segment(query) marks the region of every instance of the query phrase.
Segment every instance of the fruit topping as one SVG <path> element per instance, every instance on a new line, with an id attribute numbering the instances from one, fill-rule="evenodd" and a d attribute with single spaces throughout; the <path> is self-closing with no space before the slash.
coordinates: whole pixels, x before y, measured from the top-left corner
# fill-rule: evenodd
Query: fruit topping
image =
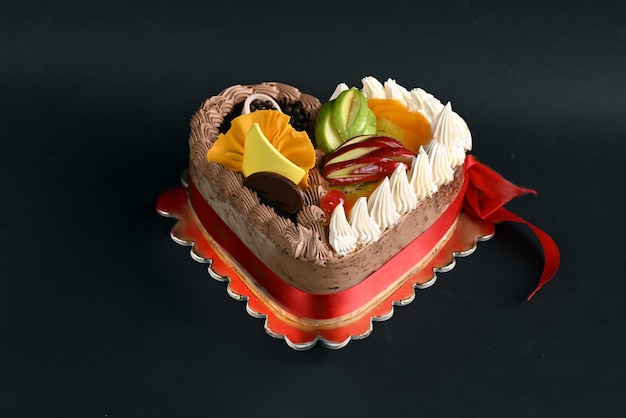
<path id="1" fill-rule="evenodd" d="M 271 172 L 257 172 L 246 177 L 244 181 L 244 185 L 256 191 L 262 202 L 275 208 L 280 215 L 286 217 L 290 217 L 296 214 L 304 205 L 304 196 L 298 185 L 287 178 L 278 174 Z"/>
<path id="2" fill-rule="evenodd" d="M 359 90 L 354 87 L 341 93 L 336 99 L 333 114 L 333 122 L 341 138 L 345 141 L 358 135 L 364 134 L 366 129 L 368 128 L 367 124 L 371 121 L 371 112 L 368 107 L 367 100 Z"/>
<path id="3" fill-rule="evenodd" d="M 358 137 L 346 142 L 335 151 L 327 156 L 322 167 L 322 173 L 331 185 L 342 185 L 355 184 L 375 181 L 391 175 L 400 164 L 410 167 L 416 154 L 412 151 L 403 147 L 399 141 L 393 138 L 371 135 Z"/>
<path id="4" fill-rule="evenodd" d="M 400 164 L 404 163 L 390 159 L 383 159 L 376 157 L 372 157 L 368 158 L 364 157 L 357 160 L 353 160 L 324 167 L 323 172 L 330 184 L 335 185 L 355 184 L 375 181 L 381 178 L 391 175 L 395 169 Z"/>
<path id="5" fill-rule="evenodd" d="M 315 129 L 317 147 L 329 154 L 336 149 L 344 142 L 358 135 L 373 134 L 376 132 L 376 121 L 374 113 L 369 109 L 367 100 L 363 94 L 357 88 L 351 88 L 341 92 L 336 99 L 323 104 L 319 111 Z"/>
<path id="6" fill-rule="evenodd" d="M 282 112 L 290 116 L 290 123 L 295 130 L 300 131 L 305 131 L 309 130 L 311 123 L 310 114 L 307 113 L 302 102 L 298 101 L 288 104 L 286 103 L 282 105 Z"/>
<path id="7" fill-rule="evenodd" d="M 373 98 L 368 100 L 368 106 L 372 110 L 376 117 L 376 129 L 378 134 L 394 137 L 402 142 L 405 147 L 415 152 L 418 152 L 420 146 L 425 146 L 430 142 L 432 135 L 430 124 L 427 118 L 419 112 L 415 111 L 409 111 L 403 103 L 398 100 L 392 99 L 381 99 Z"/>
<path id="8" fill-rule="evenodd" d="M 270 110 L 259 110 L 251 113 L 239 116 L 232 121 L 231 128 L 224 134 L 220 134 L 209 151 L 207 156 L 208 160 L 217 162 L 234 171 L 242 172 L 246 176 L 258 171 L 267 171 L 280 173 L 284 175 L 290 172 L 295 176 L 292 181 L 304 188 L 308 187 L 307 177 L 306 173 L 315 165 L 315 150 L 306 132 L 296 131 L 289 123 L 289 116 L 281 112 Z M 244 145 L 249 132 L 252 139 L 252 147 Z M 294 165 L 302 171 L 293 170 Z M 256 124 L 259 128 L 250 129 Z M 244 173 L 244 159 L 246 168 Z"/>
<path id="9" fill-rule="evenodd" d="M 333 109 L 335 102 L 331 101 L 323 104 L 319 109 L 315 128 L 315 139 L 317 147 L 326 153 L 330 153 L 340 146 L 343 142 L 343 141 L 333 123 Z"/>
<path id="10" fill-rule="evenodd" d="M 337 163 L 344 161 L 353 160 L 362 157 L 383 157 L 394 158 L 410 164 L 416 153 L 403 147 L 399 141 L 393 138 L 374 135 L 365 135 L 357 137 L 350 141 L 346 142 L 334 152 L 328 155 L 325 160 L 325 165 Z"/>
<path id="11" fill-rule="evenodd" d="M 320 200 L 320 207 L 327 215 L 329 219 L 333 212 L 336 207 L 343 204 L 345 208 L 347 199 L 345 194 L 340 190 L 334 189 L 330 189 Z"/>

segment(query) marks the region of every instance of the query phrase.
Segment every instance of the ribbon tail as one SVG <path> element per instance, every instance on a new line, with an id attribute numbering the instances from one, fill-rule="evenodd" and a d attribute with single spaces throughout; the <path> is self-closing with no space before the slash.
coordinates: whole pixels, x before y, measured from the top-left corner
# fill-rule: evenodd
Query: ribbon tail
<path id="1" fill-rule="evenodd" d="M 493 214 L 497 221 L 510 221 L 520 223 L 528 226 L 533 232 L 541 244 L 544 255 L 544 267 L 537 286 L 526 299 L 529 300 L 549 281 L 555 276 L 560 264 L 560 252 L 556 243 L 548 234 L 533 224 L 518 216 L 504 208 L 500 208 L 497 212 Z"/>

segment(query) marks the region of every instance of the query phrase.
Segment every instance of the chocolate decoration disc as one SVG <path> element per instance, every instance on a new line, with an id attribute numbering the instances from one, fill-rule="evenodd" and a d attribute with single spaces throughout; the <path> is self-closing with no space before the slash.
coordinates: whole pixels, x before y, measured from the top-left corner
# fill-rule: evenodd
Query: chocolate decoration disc
<path id="1" fill-rule="evenodd" d="M 246 177 L 244 181 L 244 185 L 256 191 L 263 202 L 275 208 L 279 214 L 290 216 L 295 214 L 304 206 L 304 196 L 298 185 L 289 179 L 279 174 L 271 172 L 257 172 Z"/>

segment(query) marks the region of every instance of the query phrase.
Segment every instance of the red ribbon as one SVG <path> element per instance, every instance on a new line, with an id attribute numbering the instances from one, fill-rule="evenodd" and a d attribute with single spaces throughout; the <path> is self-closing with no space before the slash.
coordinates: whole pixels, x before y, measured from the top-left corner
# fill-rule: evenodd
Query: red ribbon
<path id="1" fill-rule="evenodd" d="M 190 179 L 188 192 L 191 205 L 206 230 L 222 247 L 228 253 L 234 256 L 243 268 L 251 272 L 255 272 L 255 279 L 267 291 L 288 311 L 299 316 L 315 319 L 335 318 L 349 313 L 362 306 L 385 289 L 404 272 L 425 256 L 451 226 L 462 208 L 469 215 L 492 224 L 507 221 L 522 223 L 530 227 L 542 245 L 545 259 L 544 268 L 538 285 L 528 298 L 529 299 L 554 276 L 559 267 L 560 257 L 558 247 L 549 235 L 534 225 L 502 207 L 514 198 L 527 193 L 537 194 L 534 190 L 516 186 L 488 167 L 476 161 L 472 155 L 467 155 L 465 163 L 466 176 L 461 193 L 429 230 L 395 256 L 392 263 L 388 263 L 365 280 L 354 287 L 331 294 L 312 294 L 293 287 L 278 277 L 254 255 L 218 216 L 204 199 Z"/>
<path id="2" fill-rule="evenodd" d="M 292 286 L 271 271 L 232 231 L 205 200 L 191 179 L 189 179 L 189 200 L 201 223 L 214 240 L 246 270 L 254 273 L 254 279 L 262 287 L 287 311 L 300 317 L 315 319 L 324 319 L 335 318 L 352 313 L 375 298 L 427 255 L 454 223 L 462 208 L 463 194 L 459 195 L 434 224 L 417 239 L 404 248 L 388 262 L 357 285 L 331 294 L 319 294 L 309 293 Z M 228 275 L 228 272 L 219 271 L 220 274 Z M 463 189 L 468 183 L 466 177 Z"/>
<path id="3" fill-rule="evenodd" d="M 476 160 L 472 155 L 467 155 L 466 170 L 469 181 L 463 205 L 464 211 L 473 216 L 492 223 L 498 223 L 507 221 L 520 223 L 526 225 L 534 232 L 542 247 L 544 255 L 544 267 L 537 287 L 526 299 L 530 300 L 540 288 L 553 278 L 559 268 L 560 260 L 560 254 L 557 244 L 548 234 L 536 226 L 504 208 L 505 204 L 514 198 L 527 193 L 536 194 L 536 190 L 520 187 L 508 181 L 495 171 Z"/>

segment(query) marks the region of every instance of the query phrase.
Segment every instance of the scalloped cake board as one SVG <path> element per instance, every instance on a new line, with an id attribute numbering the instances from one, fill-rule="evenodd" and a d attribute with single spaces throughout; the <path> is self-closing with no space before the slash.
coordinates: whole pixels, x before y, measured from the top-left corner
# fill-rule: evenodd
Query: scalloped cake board
<path id="1" fill-rule="evenodd" d="M 255 281 L 253 276 L 239 265 L 236 259 L 226 252 L 207 232 L 198 219 L 188 199 L 187 183 L 183 180 L 182 184 L 161 194 L 157 202 L 157 210 L 161 215 L 178 219 L 171 231 L 171 237 L 176 243 L 191 247 L 191 255 L 194 260 L 208 264 L 209 275 L 216 280 L 227 283 L 227 293 L 235 299 L 246 302 L 246 310 L 252 317 L 265 319 L 264 328 L 269 335 L 284 339 L 288 346 L 296 350 L 311 349 L 318 341 L 328 348 L 337 349 L 344 347 L 352 340 L 366 338 L 373 330 L 373 321 L 383 321 L 392 317 L 395 306 L 408 305 L 415 297 L 415 289 L 427 288 L 434 283 L 439 272 L 447 272 L 455 266 L 455 257 L 469 256 L 475 250 L 477 242 L 492 238 L 495 229 L 493 224 L 479 221 L 462 212 L 443 240 L 423 260 L 416 260 L 416 268 L 395 280 L 382 292 L 349 314 L 334 318 L 313 319 L 297 315 L 281 307 L 277 300 Z"/>

